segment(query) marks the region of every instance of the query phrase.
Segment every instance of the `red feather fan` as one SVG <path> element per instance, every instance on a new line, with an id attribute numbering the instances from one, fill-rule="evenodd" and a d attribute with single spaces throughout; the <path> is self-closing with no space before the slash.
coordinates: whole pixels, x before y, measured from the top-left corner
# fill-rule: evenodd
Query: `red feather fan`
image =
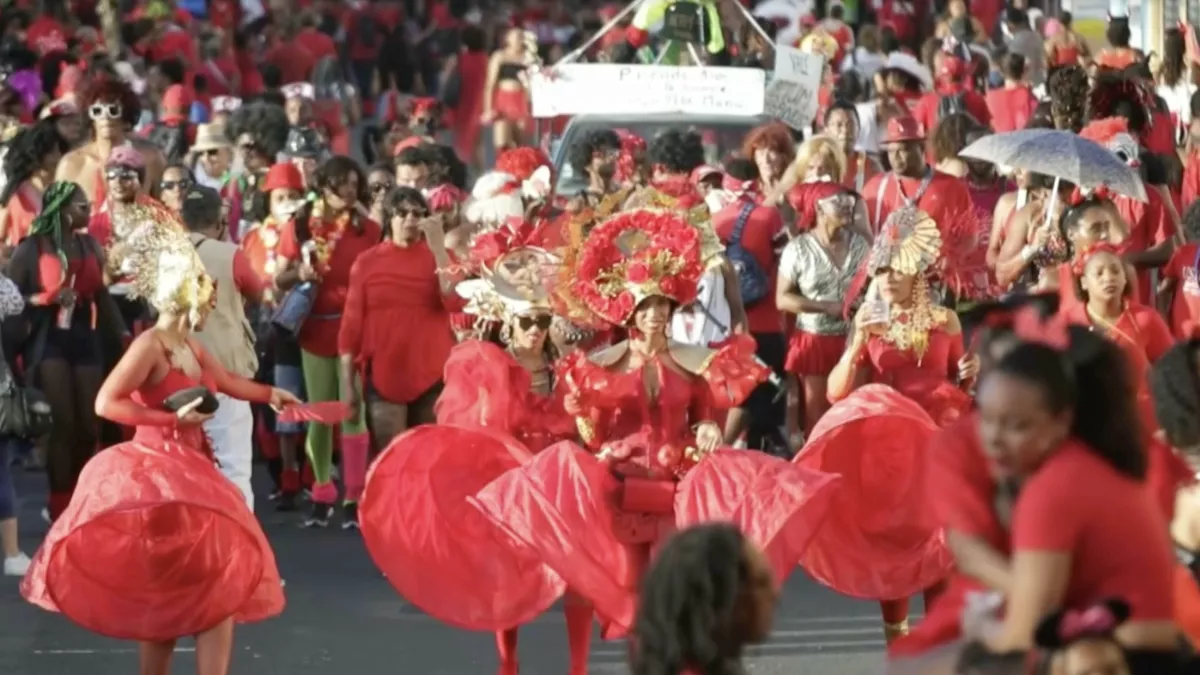
<path id="1" fill-rule="evenodd" d="M 985 259 L 990 237 L 991 218 L 971 208 L 968 212 L 952 214 L 939 225 L 943 241 L 939 259 L 935 266 L 934 277 L 951 290 L 957 298 L 965 300 L 979 300 L 995 297 L 995 282 Z"/>

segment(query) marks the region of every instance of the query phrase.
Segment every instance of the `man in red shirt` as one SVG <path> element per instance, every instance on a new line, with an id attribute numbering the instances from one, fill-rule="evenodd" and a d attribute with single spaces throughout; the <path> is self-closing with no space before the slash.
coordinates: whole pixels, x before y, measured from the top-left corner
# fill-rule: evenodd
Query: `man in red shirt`
<path id="1" fill-rule="evenodd" d="M 280 31 L 274 44 L 266 53 L 264 61 L 279 69 L 282 83 L 287 84 L 310 81 L 316 61 L 310 53 L 296 41 L 297 33 L 295 26 L 286 23 L 281 26 Z"/>
<path id="2" fill-rule="evenodd" d="M 1025 78 L 1027 66 L 1024 56 L 1017 53 L 1009 53 L 1003 58 L 1001 66 L 1005 80 L 1004 87 L 988 91 L 986 95 L 986 103 L 991 119 L 994 132 L 1001 133 L 1024 129 L 1031 118 L 1038 102 Z"/>
<path id="3" fill-rule="evenodd" d="M 972 212 L 972 202 L 966 185 L 959 179 L 935 170 L 926 163 L 924 151 L 925 131 L 916 120 L 910 117 L 898 117 L 889 120 L 882 147 L 886 152 L 891 168 L 890 172 L 879 174 L 870 179 L 864 187 L 863 196 L 869 223 L 873 233 L 877 234 L 890 216 L 900 209 L 911 206 L 929 215 L 941 228 L 945 228 L 953 219 Z"/>
<path id="4" fill-rule="evenodd" d="M 935 77 L 934 91 L 924 94 L 913 109 L 913 118 L 927 130 L 933 130 L 941 118 L 947 114 L 958 112 L 969 114 L 976 122 L 986 127 L 990 124 L 991 118 L 985 98 L 971 88 L 970 69 L 968 63 L 958 56 L 949 54 L 940 54 L 934 58 L 937 63 L 937 71 Z"/>

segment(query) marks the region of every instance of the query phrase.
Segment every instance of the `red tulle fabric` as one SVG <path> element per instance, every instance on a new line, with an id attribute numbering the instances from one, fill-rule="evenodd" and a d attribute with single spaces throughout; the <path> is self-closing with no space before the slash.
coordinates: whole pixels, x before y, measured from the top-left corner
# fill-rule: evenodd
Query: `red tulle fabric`
<path id="1" fill-rule="evenodd" d="M 111 638 L 144 641 L 165 641 L 206 631 L 232 615 L 239 622 L 259 621 L 281 614 L 285 603 L 273 552 L 243 496 L 200 451 L 177 441 L 168 429 L 141 427 L 134 441 L 116 445 L 97 454 L 84 468 L 70 506 L 53 524 L 20 588 L 30 603 L 61 613 L 84 628 Z"/>
<path id="2" fill-rule="evenodd" d="M 451 625 L 470 630 L 497 631 L 523 624 L 545 611 L 566 590 L 562 579 L 541 561 L 535 551 L 514 540 L 468 503 L 468 498 L 506 472 L 517 468 L 532 457 L 530 451 L 507 435 L 439 424 L 417 427 L 394 439 L 375 462 L 368 476 L 359 514 L 363 536 L 372 559 L 402 596 L 432 616 Z"/>
<path id="3" fill-rule="evenodd" d="M 724 341 L 711 345 L 717 351 L 711 356 L 702 376 L 708 384 L 711 396 L 711 404 L 719 408 L 731 408 L 740 405 L 758 385 L 767 380 L 771 370 L 756 358 L 756 341 L 749 335 L 741 334 L 731 336 Z"/>
<path id="4" fill-rule="evenodd" d="M 827 376 L 836 365 L 845 350 L 846 335 L 818 335 L 796 330 L 790 337 L 785 362 L 787 372 L 802 376 Z"/>
<path id="5" fill-rule="evenodd" d="M 443 376 L 444 388 L 435 407 L 438 423 L 470 427 L 481 427 L 508 433 L 535 452 L 549 445 L 559 438 L 573 436 L 576 432 L 574 420 L 563 411 L 561 396 L 542 396 L 532 391 L 531 374 L 506 351 L 494 344 L 477 340 L 467 340 L 454 347 L 446 363 Z"/>
<path id="6" fill-rule="evenodd" d="M 835 404 L 818 422 L 809 440 L 793 462 L 808 469 L 840 475 L 845 480 L 834 501 L 827 525 L 820 530 L 802 558 L 803 567 L 818 581 L 848 596 L 870 599 L 900 599 L 922 591 L 944 578 L 953 564 L 929 497 L 928 445 L 938 428 L 922 407 L 886 385 L 866 385 Z"/>
<path id="7" fill-rule="evenodd" d="M 508 472 L 481 490 L 473 500 L 483 513 L 514 536 L 537 551 L 545 564 L 559 573 L 574 592 L 592 602 L 598 614 L 607 622 L 605 636 L 619 637 L 631 629 L 636 609 L 637 587 L 649 559 L 650 549 L 675 529 L 712 521 L 733 522 L 768 554 L 780 582 L 793 567 L 824 520 L 839 483 L 834 476 L 813 472 L 761 453 L 721 450 L 706 457 L 675 486 L 673 513 L 631 513 L 621 510 L 623 483 L 604 462 L 570 442 L 561 442 L 541 453 L 530 462 Z M 632 538 L 631 518 L 639 521 L 645 536 Z"/>

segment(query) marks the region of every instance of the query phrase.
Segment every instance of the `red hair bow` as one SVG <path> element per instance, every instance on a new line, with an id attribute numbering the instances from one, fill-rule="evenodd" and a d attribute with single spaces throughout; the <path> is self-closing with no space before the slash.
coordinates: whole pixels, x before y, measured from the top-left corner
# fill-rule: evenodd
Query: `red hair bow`
<path id="1" fill-rule="evenodd" d="M 1042 319 L 1041 315 L 1035 307 L 1025 307 L 1016 312 L 1013 318 L 1013 331 L 1017 338 L 1024 342 L 1044 345 L 1058 351 L 1065 351 L 1069 348 L 1070 340 L 1067 317 L 1062 312 L 1058 313 L 1046 320 Z"/>
<path id="2" fill-rule="evenodd" d="M 1078 206 L 1089 199 L 1104 200 L 1111 200 L 1113 196 L 1112 191 L 1106 186 L 1103 185 L 1096 188 L 1086 191 L 1078 187 L 1076 187 L 1071 196 L 1070 201 L 1070 206 Z"/>
<path id="3" fill-rule="evenodd" d="M 1077 253 L 1072 266 L 1074 274 L 1078 277 L 1082 275 L 1087 264 L 1093 257 L 1101 253 L 1109 253 L 1120 258 L 1122 253 L 1117 247 L 1110 243 L 1106 242 L 1100 242 L 1087 247 Z"/>
<path id="4" fill-rule="evenodd" d="M 1061 619 L 1059 628 L 1060 638 L 1064 643 L 1070 642 L 1086 636 L 1103 635 L 1111 633 L 1117 625 L 1117 619 L 1108 608 L 1102 605 L 1098 605 L 1085 610 L 1079 610 L 1067 611 Z"/>
<path id="5" fill-rule="evenodd" d="M 416 98 L 412 99 L 410 105 L 411 115 L 416 116 L 427 112 L 435 113 L 440 112 L 441 104 L 436 98 L 423 97 L 425 98 Z"/>

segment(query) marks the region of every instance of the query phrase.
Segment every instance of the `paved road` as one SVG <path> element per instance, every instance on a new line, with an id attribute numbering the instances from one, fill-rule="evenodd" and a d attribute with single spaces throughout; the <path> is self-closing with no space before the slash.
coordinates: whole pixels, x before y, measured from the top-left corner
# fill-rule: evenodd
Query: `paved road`
<path id="1" fill-rule="evenodd" d="M 276 620 L 238 628 L 233 675 L 491 675 L 496 667 L 491 635 L 460 631 L 438 623 L 398 597 L 373 566 L 357 533 L 337 530 L 309 531 L 296 528 L 294 517 L 274 513 L 269 504 L 260 511 L 287 584 L 288 608 Z M 838 596 L 798 573 L 787 583 L 772 642 L 752 651 L 752 672 L 763 675 L 873 675 L 879 672 L 883 643 L 876 605 Z M 0 674 L 9 675 L 129 675 L 137 671 L 135 645 L 91 635 L 56 616 L 22 602 L 15 579 L 0 577 Z M 560 675 L 566 671 L 567 656 L 562 615 L 554 608 L 521 632 L 522 672 L 528 675 Z M 45 477 L 39 474 L 18 474 L 18 490 L 27 497 L 21 511 L 24 546 L 31 555 L 46 528 L 38 515 Z M 592 674 L 624 673 L 624 645 L 595 640 L 591 658 Z M 174 675 L 195 674 L 190 643 L 181 643 Z"/>

